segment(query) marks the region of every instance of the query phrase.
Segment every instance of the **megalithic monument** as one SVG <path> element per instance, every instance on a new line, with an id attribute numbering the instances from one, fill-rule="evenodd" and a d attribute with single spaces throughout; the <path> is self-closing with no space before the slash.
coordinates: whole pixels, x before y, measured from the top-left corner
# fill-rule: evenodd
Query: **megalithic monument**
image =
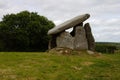
<path id="1" fill-rule="evenodd" d="M 95 45 L 95 41 L 93 36 L 91 30 L 89 23 L 86 23 L 84 28 L 83 22 L 89 18 L 91 16 L 88 14 L 82 14 L 84 15 L 80 15 L 69 20 L 57 26 L 56 26 L 48 31 L 48 35 L 51 35 L 52 37 L 52 38 L 49 43 L 49 49 L 56 48 L 56 47 L 73 49 L 74 50 L 89 50 L 94 51 Z M 66 31 L 64 31 L 70 28 L 72 28 L 73 26 L 73 31 L 70 33 Z"/>

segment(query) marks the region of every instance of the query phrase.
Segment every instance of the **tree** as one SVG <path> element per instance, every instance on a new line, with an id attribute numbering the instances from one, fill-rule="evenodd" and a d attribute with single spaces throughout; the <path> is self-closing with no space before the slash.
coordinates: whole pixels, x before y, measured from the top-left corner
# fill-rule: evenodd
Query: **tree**
<path id="1" fill-rule="evenodd" d="M 48 41 L 50 37 L 47 34 L 48 30 L 51 28 L 55 26 L 53 22 L 47 19 L 46 17 L 42 16 L 39 15 L 35 12 L 22 11 L 22 12 L 15 14 L 9 14 L 5 15 L 0 23 L 0 50 L 3 51 L 44 51 L 48 49 Z"/>

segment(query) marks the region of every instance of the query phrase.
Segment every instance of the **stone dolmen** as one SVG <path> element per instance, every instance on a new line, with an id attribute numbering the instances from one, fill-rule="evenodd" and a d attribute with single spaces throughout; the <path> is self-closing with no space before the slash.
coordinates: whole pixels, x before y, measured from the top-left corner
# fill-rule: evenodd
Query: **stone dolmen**
<path id="1" fill-rule="evenodd" d="M 95 41 L 91 31 L 91 27 L 90 27 L 89 23 L 85 23 L 83 26 L 83 22 L 89 18 L 91 16 L 88 14 L 83 14 L 85 15 L 81 15 L 73 18 L 72 19 L 65 22 L 53 28 L 48 31 L 48 35 L 51 35 L 52 38 L 49 43 L 49 49 L 56 48 L 56 47 L 59 48 L 67 48 L 75 50 L 89 50 L 94 51 L 95 47 Z M 73 26 L 73 28 L 72 32 L 67 32 L 66 30 L 70 28 L 72 28 Z"/>

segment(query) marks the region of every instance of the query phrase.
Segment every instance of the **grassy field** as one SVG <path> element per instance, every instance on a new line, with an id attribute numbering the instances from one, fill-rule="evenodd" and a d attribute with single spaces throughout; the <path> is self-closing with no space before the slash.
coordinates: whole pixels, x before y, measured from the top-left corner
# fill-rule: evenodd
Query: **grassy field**
<path id="1" fill-rule="evenodd" d="M 0 52 L 0 80 L 120 80 L 120 54 L 104 54 L 100 56 L 95 56 L 83 54 L 84 55 L 63 55 L 51 54 L 39 52 Z"/>

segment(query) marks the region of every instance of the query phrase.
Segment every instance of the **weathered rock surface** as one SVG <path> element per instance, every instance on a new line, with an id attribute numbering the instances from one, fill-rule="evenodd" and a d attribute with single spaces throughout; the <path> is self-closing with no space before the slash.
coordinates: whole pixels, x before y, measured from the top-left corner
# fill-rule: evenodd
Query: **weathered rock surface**
<path id="1" fill-rule="evenodd" d="M 73 27 L 73 29 L 71 33 L 70 34 L 74 37 L 75 36 L 75 32 L 76 26 L 83 26 L 83 23 L 81 23 Z"/>
<path id="2" fill-rule="evenodd" d="M 80 15 L 71 19 L 72 20 L 69 20 L 53 28 L 48 31 L 48 35 L 51 35 L 59 33 L 65 30 L 75 26 L 78 25 L 78 24 L 83 22 L 91 16 L 88 14 L 83 14 L 85 15 Z"/>
<path id="3" fill-rule="evenodd" d="M 57 47 L 61 47 L 73 49 L 74 48 L 73 43 L 74 45 L 74 39 L 70 34 L 69 32 L 63 32 L 59 35 L 58 36 L 56 40 L 57 46 Z"/>
<path id="4" fill-rule="evenodd" d="M 90 27 L 89 23 L 86 23 L 84 26 L 86 34 L 88 45 L 88 50 L 95 51 L 95 41 L 91 31 L 91 27 Z"/>
<path id="5" fill-rule="evenodd" d="M 77 26 L 75 30 L 75 34 L 74 47 L 75 50 L 87 50 L 88 49 L 88 45 L 86 35 L 84 28 L 85 27 L 79 26 Z"/>

